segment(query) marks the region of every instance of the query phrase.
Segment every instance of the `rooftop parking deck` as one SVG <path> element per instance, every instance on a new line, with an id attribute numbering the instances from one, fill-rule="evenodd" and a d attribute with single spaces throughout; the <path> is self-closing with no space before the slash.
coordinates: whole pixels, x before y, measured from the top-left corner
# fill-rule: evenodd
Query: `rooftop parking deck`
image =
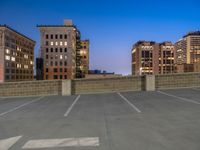
<path id="1" fill-rule="evenodd" d="M 67 96 L 24 97 L 8 98 L 0 98 L 0 150 L 18 150 L 25 149 L 48 150 L 121 150 L 196 150 L 200 150 L 200 88 L 185 89 L 167 90 L 148 92 L 141 91 L 135 92 L 129 92 L 98 94 L 91 94 Z"/>

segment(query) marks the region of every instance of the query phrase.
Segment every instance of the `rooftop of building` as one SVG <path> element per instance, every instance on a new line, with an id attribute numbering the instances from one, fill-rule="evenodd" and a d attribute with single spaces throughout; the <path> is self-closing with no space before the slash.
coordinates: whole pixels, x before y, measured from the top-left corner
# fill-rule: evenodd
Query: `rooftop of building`
<path id="1" fill-rule="evenodd" d="M 170 41 L 165 41 L 158 44 L 162 45 L 167 46 L 169 45 L 173 45 L 174 44 Z"/>
<path id="2" fill-rule="evenodd" d="M 5 24 L 1 25 L 3 24 L 0 24 L 0 27 L 4 27 L 20 35 L 33 42 L 36 43 L 36 41 L 35 41 L 23 34 L 17 31 L 9 26 Z"/>
<path id="3" fill-rule="evenodd" d="M 183 36 L 184 38 L 188 36 L 199 35 L 200 37 L 200 31 L 191 31 L 193 32 L 188 32 L 187 34 Z"/>
<path id="4" fill-rule="evenodd" d="M 151 45 L 155 44 L 157 42 L 153 41 L 149 41 L 141 40 L 139 41 L 138 41 L 133 45 L 136 45 L 147 44 L 147 43 Z"/>

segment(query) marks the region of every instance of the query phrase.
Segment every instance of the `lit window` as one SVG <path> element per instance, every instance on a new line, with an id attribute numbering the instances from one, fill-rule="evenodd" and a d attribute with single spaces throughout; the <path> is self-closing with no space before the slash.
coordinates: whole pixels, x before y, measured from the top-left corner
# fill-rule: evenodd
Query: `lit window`
<path id="1" fill-rule="evenodd" d="M 33 65 L 33 61 L 30 61 L 30 64 Z"/>
<path id="2" fill-rule="evenodd" d="M 60 46 L 64 45 L 62 44 L 64 43 L 60 42 Z"/>
<path id="3" fill-rule="evenodd" d="M 64 45 L 67 46 L 67 42 L 64 42 Z"/>
<path id="4" fill-rule="evenodd" d="M 63 59 L 63 57 L 64 56 L 60 55 L 60 59 Z"/>
<path id="5" fill-rule="evenodd" d="M 9 54 L 10 54 L 10 50 L 8 49 L 6 49 L 6 53 Z"/>
<path id="6" fill-rule="evenodd" d="M 56 47 L 58 44 L 58 42 L 55 42 Z"/>
<path id="7" fill-rule="evenodd" d="M 28 55 L 26 54 L 24 54 L 24 58 L 28 59 Z"/>
<path id="8" fill-rule="evenodd" d="M 27 69 L 28 69 L 28 65 L 24 65 L 24 68 Z"/>
<path id="9" fill-rule="evenodd" d="M 50 46 L 53 46 L 53 42 L 49 43 L 52 45 Z"/>
<path id="10" fill-rule="evenodd" d="M 65 54 L 65 59 L 67 59 L 67 56 Z"/>
<path id="11" fill-rule="evenodd" d="M 10 60 L 10 56 L 6 55 L 5 58 L 6 60 Z"/>
<path id="12" fill-rule="evenodd" d="M 17 68 L 21 68 L 21 64 L 17 64 Z"/>
<path id="13" fill-rule="evenodd" d="M 15 57 L 11 57 L 11 61 L 15 61 Z"/>

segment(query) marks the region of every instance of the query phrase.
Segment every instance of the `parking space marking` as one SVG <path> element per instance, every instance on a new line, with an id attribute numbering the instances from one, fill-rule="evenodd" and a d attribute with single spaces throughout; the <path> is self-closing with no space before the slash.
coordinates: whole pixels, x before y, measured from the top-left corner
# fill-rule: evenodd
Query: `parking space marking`
<path id="1" fill-rule="evenodd" d="M 184 101 L 196 104 L 200 104 L 200 102 L 198 102 L 194 100 L 189 99 L 182 97 L 177 96 L 175 95 L 169 94 L 165 92 L 161 91 L 157 91 L 157 92 L 162 94 L 165 95 L 179 99 L 183 101 Z"/>
<path id="2" fill-rule="evenodd" d="M 26 143 L 25 144 L 22 148 L 23 149 L 34 149 L 47 148 L 64 147 L 70 147 L 77 146 L 75 147 L 86 146 L 99 146 L 99 138 L 97 137 L 84 137 L 80 138 L 72 138 L 56 139 L 45 139 L 35 140 L 31 140 Z"/>
<path id="3" fill-rule="evenodd" d="M 120 93 L 117 93 L 120 97 L 128 103 L 133 109 L 139 113 L 141 113 L 141 110 L 140 110 L 126 98 Z"/>
<path id="4" fill-rule="evenodd" d="M 0 117 L 12 112 L 21 108 L 25 106 L 38 101 L 42 99 L 43 98 L 45 97 L 40 97 L 38 98 L 33 100 L 29 102 L 28 102 L 16 107 L 9 110 L 0 114 Z"/>
<path id="5" fill-rule="evenodd" d="M 80 95 L 78 95 L 74 101 L 68 109 L 64 115 L 64 117 L 67 117 L 76 103 L 78 101 L 80 97 Z"/>
<path id="6" fill-rule="evenodd" d="M 13 137 L 6 139 L 0 140 L 0 150 L 8 150 L 23 136 L 15 136 L 17 137 Z"/>

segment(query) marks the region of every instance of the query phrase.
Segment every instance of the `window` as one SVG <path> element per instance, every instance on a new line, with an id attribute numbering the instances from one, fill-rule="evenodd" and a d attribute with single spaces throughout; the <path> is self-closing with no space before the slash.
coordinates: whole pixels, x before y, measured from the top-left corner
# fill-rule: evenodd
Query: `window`
<path id="1" fill-rule="evenodd" d="M 48 39 L 48 34 L 46 34 L 46 39 Z"/>
<path id="2" fill-rule="evenodd" d="M 55 63 L 55 66 L 57 66 L 58 62 L 57 64 L 57 60 Z"/>
<path id="3" fill-rule="evenodd" d="M 64 45 L 67 46 L 67 42 L 64 42 Z"/>
<path id="4" fill-rule="evenodd" d="M 61 67 L 63 63 L 61 62 L 63 61 L 60 61 L 60 65 Z"/>
<path id="5" fill-rule="evenodd" d="M 53 61 L 51 61 L 51 66 L 53 66 Z"/>
<path id="6" fill-rule="evenodd" d="M 11 57 L 11 61 L 15 61 L 15 57 Z"/>
<path id="7" fill-rule="evenodd" d="M 60 42 L 60 46 L 64 45 L 62 44 L 64 43 Z"/>
<path id="8" fill-rule="evenodd" d="M 58 44 L 58 42 L 55 42 L 56 47 Z"/>
<path id="9" fill-rule="evenodd" d="M 67 62 L 65 60 L 64 65 L 67 66 Z"/>
<path id="10" fill-rule="evenodd" d="M 62 48 L 60 48 L 60 52 L 62 52 Z"/>
<path id="11" fill-rule="evenodd" d="M 67 52 L 67 48 L 65 48 L 64 51 Z"/>
<path id="12" fill-rule="evenodd" d="M 60 59 L 63 59 L 63 57 L 64 56 L 60 55 Z"/>
<path id="13" fill-rule="evenodd" d="M 46 48 L 46 53 L 48 53 L 48 48 Z"/>
<path id="14" fill-rule="evenodd" d="M 65 67 L 64 72 L 67 72 L 67 68 L 66 69 Z"/>
<path id="15" fill-rule="evenodd" d="M 53 52 L 53 48 L 51 48 L 51 52 Z"/>
<path id="16" fill-rule="evenodd" d="M 10 50 L 8 49 L 6 49 L 6 54 L 10 54 Z"/>
<path id="17" fill-rule="evenodd" d="M 54 68 L 54 72 L 57 72 L 57 68 Z"/>
<path id="18" fill-rule="evenodd" d="M 60 72 L 62 72 L 62 68 L 60 68 Z"/>
<path id="19" fill-rule="evenodd" d="M 48 68 L 46 68 L 46 72 L 48 72 Z"/>
<path id="20" fill-rule="evenodd" d="M 48 75 L 46 75 L 46 79 L 48 79 Z"/>
<path id="21" fill-rule="evenodd" d="M 58 39 L 58 35 L 56 33 L 55 38 L 56 39 Z"/>
<path id="22" fill-rule="evenodd" d="M 65 54 L 64 59 L 67 59 L 67 55 L 66 56 Z"/>
<path id="23" fill-rule="evenodd" d="M 53 39 L 53 35 L 51 33 L 51 39 Z"/>
<path id="24" fill-rule="evenodd" d="M 49 44 L 47 40 L 46 42 L 46 46 L 50 45 Z"/>
<path id="25" fill-rule="evenodd" d="M 5 58 L 6 60 L 10 60 L 10 56 L 6 55 Z"/>
<path id="26" fill-rule="evenodd" d="M 62 35 L 60 35 L 60 39 L 62 39 Z"/>
<path id="27" fill-rule="evenodd" d="M 67 34 L 66 35 L 65 33 L 64 38 L 67 39 Z"/>
<path id="28" fill-rule="evenodd" d="M 58 48 L 55 48 L 55 52 L 58 52 Z"/>
<path id="29" fill-rule="evenodd" d="M 46 55 L 46 59 L 48 59 L 48 55 Z"/>
<path id="30" fill-rule="evenodd" d="M 53 46 L 53 42 L 51 42 L 51 46 Z"/>
<path id="31" fill-rule="evenodd" d="M 58 76 L 56 75 L 54 75 L 54 79 L 58 79 Z"/>
<path id="32" fill-rule="evenodd" d="M 62 79 L 62 75 L 60 75 L 60 79 Z"/>
<path id="33" fill-rule="evenodd" d="M 65 79 L 67 79 L 67 75 L 65 75 Z"/>

